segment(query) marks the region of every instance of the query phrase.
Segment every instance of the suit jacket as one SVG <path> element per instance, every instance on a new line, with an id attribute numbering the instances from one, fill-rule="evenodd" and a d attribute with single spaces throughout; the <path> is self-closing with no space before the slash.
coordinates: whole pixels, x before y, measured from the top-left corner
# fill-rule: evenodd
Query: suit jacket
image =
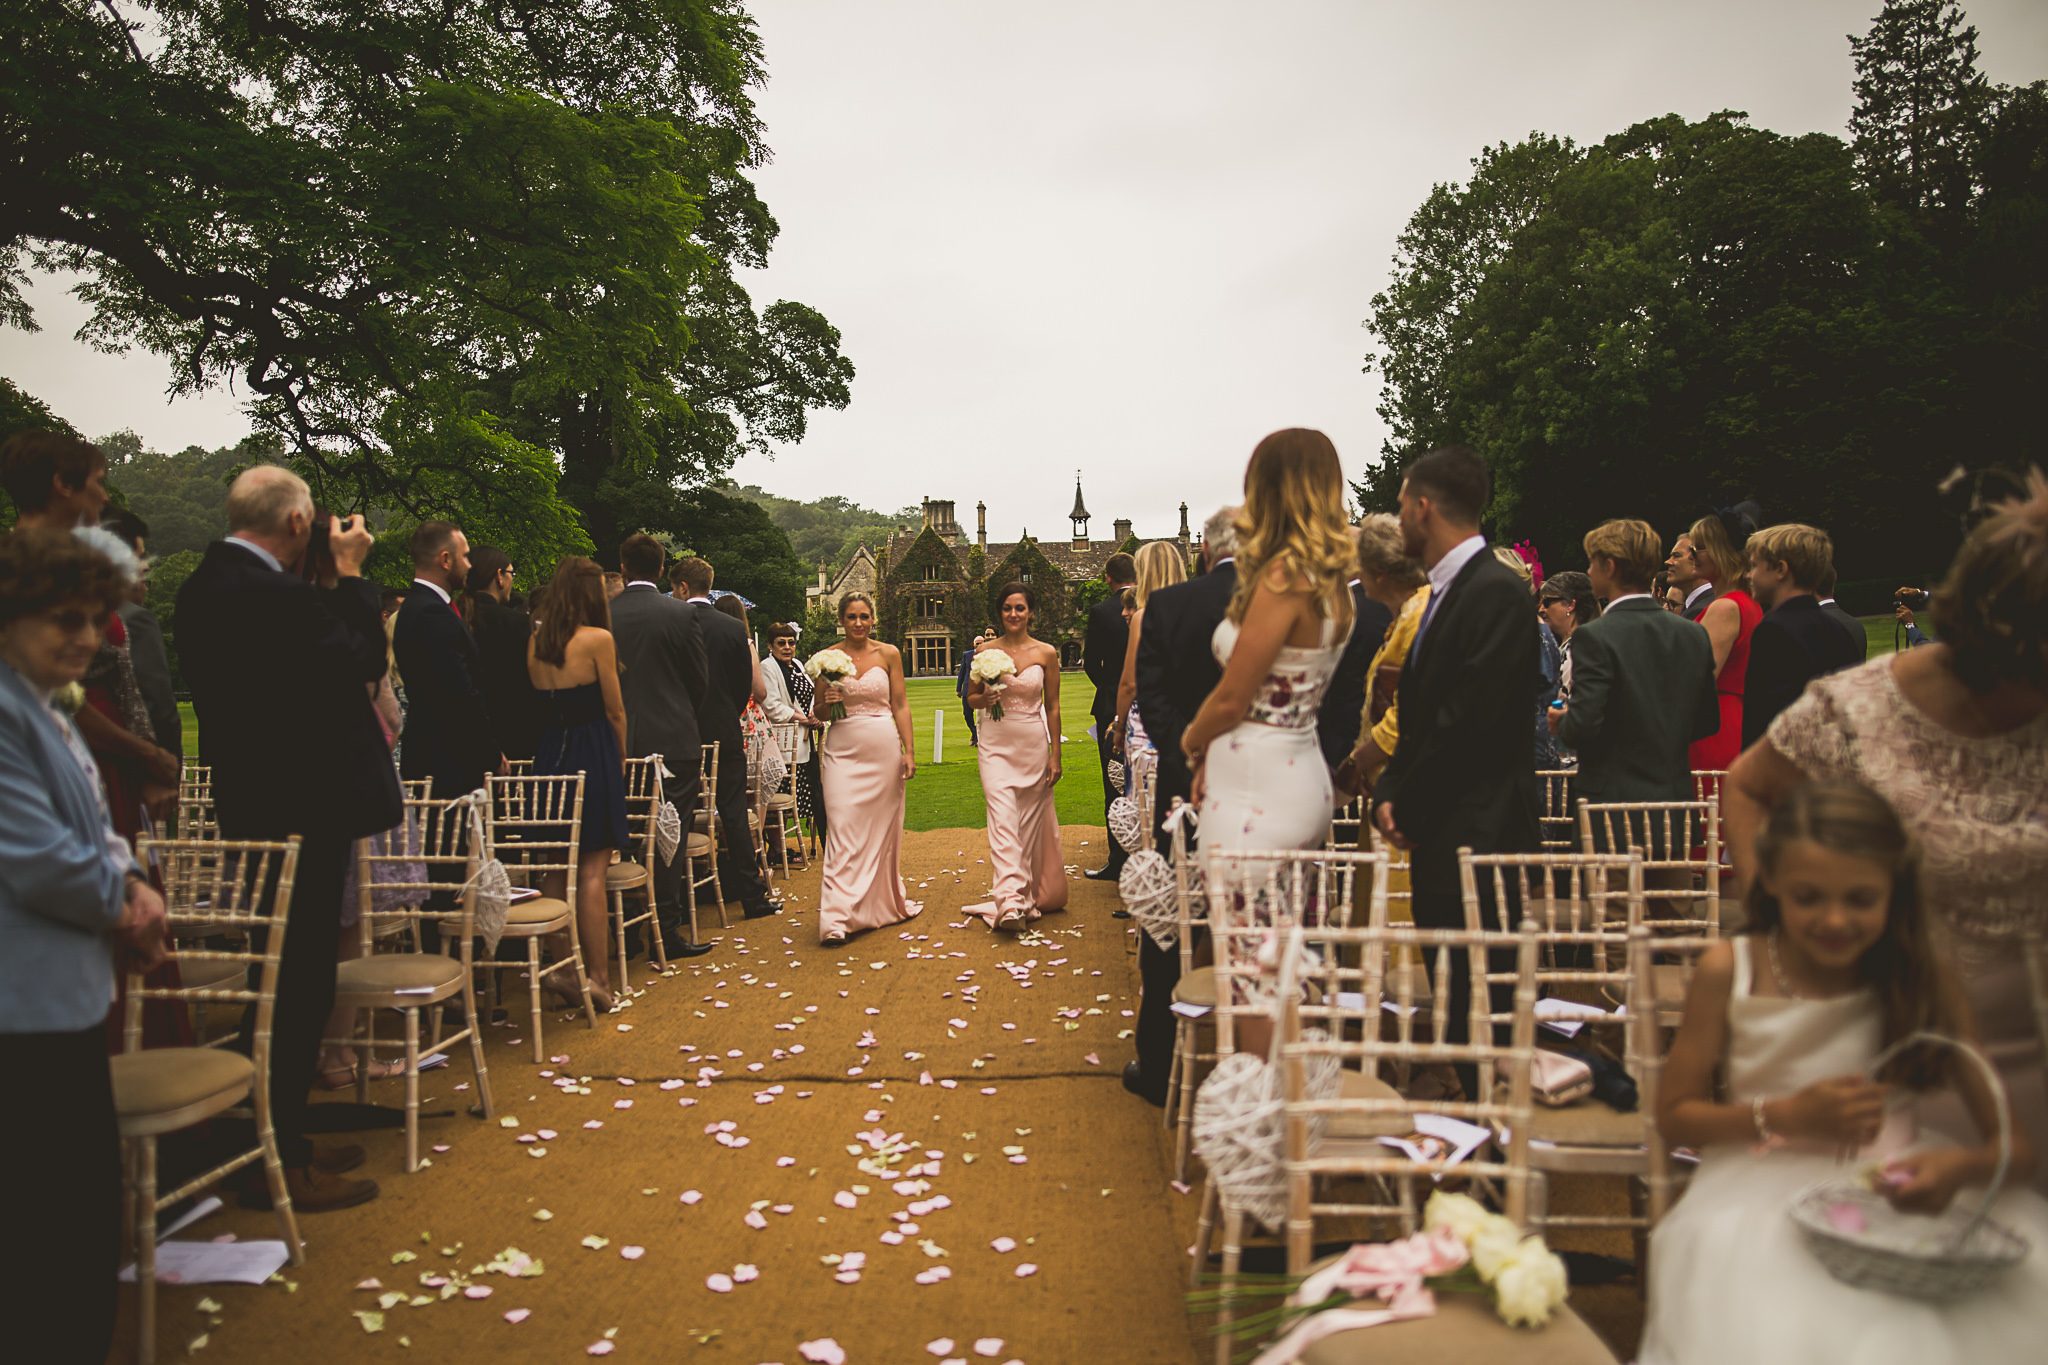
<path id="1" fill-rule="evenodd" d="M 1573 693 L 1557 737 L 1580 756 L 1573 794 L 1593 802 L 1693 800 L 1688 744 L 1718 731 L 1719 713 L 1711 646 L 1706 632 L 1662 609 L 1652 598 L 1642 597 L 1619 603 L 1600 617 L 1577 628 L 1571 637 Z"/>
<path id="2" fill-rule="evenodd" d="M 230 838 L 353 838 L 389 829 L 400 820 L 402 802 L 387 740 L 372 707 L 370 688 L 386 675 L 386 647 L 376 586 L 360 578 L 344 579 L 332 589 L 317 588 L 295 575 L 274 570 L 239 545 L 215 541 L 178 593 L 176 622 L 181 661 L 200 725 L 200 758 L 213 768 L 215 807 L 223 835 Z"/>
<path id="3" fill-rule="evenodd" d="M 1707 591 L 1686 608 L 1684 614 L 1687 620 L 1699 623 L 1706 611 L 1720 595 L 1717 589 L 1710 586 Z"/>
<path id="4" fill-rule="evenodd" d="M 1159 589 L 1148 597 L 1135 661 L 1136 703 L 1148 735 L 1159 751 L 1156 815 L 1162 819 L 1170 812 L 1172 797 L 1191 798 L 1192 776 L 1180 744 L 1180 736 L 1222 676 L 1222 668 L 1215 658 L 1210 644 L 1216 627 L 1224 618 L 1236 584 L 1236 566 L 1228 560 L 1200 577 Z"/>
<path id="5" fill-rule="evenodd" d="M 720 747 L 719 789 L 723 793 L 731 793 L 735 782 L 744 785 L 746 774 L 741 717 L 752 694 L 753 657 L 746 632 L 737 621 L 707 603 L 688 603 L 686 608 L 691 611 L 702 636 L 707 667 L 706 685 L 696 714 L 703 743 L 717 743 Z"/>
<path id="6" fill-rule="evenodd" d="M 1397 827 L 1416 845 L 1415 875 L 1439 891 L 1446 872 L 1455 886 L 1454 850 L 1467 845 L 1480 852 L 1524 852 L 1538 848 L 1538 813 L 1530 711 L 1531 685 L 1539 670 L 1529 591 L 1524 581 L 1483 549 L 1462 567 L 1422 629 L 1404 665 L 1398 692 L 1399 734 L 1396 749 L 1375 788 L 1375 802 L 1393 802 Z"/>
<path id="7" fill-rule="evenodd" d="M 668 769 L 694 793 L 701 765 L 699 713 L 707 692 L 707 663 L 703 633 L 697 610 L 653 586 L 629 586 L 612 603 L 612 628 L 621 667 L 621 689 L 627 717 L 627 751 L 633 758 L 660 752 Z"/>
<path id="8" fill-rule="evenodd" d="M 1841 628 L 1856 650 L 1856 658 L 1859 662 L 1868 656 L 1868 636 L 1861 621 L 1831 598 L 1822 608 L 1823 612 Z"/>
<path id="9" fill-rule="evenodd" d="M 99 1024 L 107 1015 L 115 984 L 110 934 L 124 904 L 126 872 L 135 865 L 112 831 L 93 782 L 72 752 L 57 721 L 27 682 L 5 663 L 0 663 L 0 1034 L 79 1031 Z"/>
<path id="10" fill-rule="evenodd" d="M 476 640 L 458 613 L 430 588 L 415 585 L 395 617 L 391 644 L 406 687 L 407 709 L 401 744 L 401 770 L 406 778 L 433 777 L 435 793 L 451 798 L 479 788 L 486 774 L 496 770 L 501 755 L 481 677 L 481 662 Z"/>
<path id="11" fill-rule="evenodd" d="M 1865 653 L 1860 625 L 1853 644 L 1813 595 L 1801 595 L 1780 603 L 1763 617 L 1752 634 L 1743 702 L 1742 742 L 1745 749 L 1763 736 L 1771 721 L 1801 695 L 1807 684 L 1815 678 L 1862 663 Z"/>
<path id="12" fill-rule="evenodd" d="M 1350 587 L 1354 614 L 1353 630 L 1323 699 L 1318 718 L 1318 740 L 1327 765 L 1336 768 L 1356 746 L 1364 708 L 1366 675 L 1392 621 L 1392 613 L 1383 605 L 1368 597 L 1361 586 L 1354 584 Z"/>
<path id="13" fill-rule="evenodd" d="M 1128 629 L 1119 596 L 1113 593 L 1090 608 L 1085 629 L 1083 648 L 1083 669 L 1095 688 L 1091 714 L 1100 729 L 1115 719 L 1115 699 L 1129 642 Z"/>
<path id="14" fill-rule="evenodd" d="M 158 746 L 174 754 L 183 756 L 183 731 L 161 625 L 154 613 L 141 604 L 129 603 L 122 606 L 118 613 L 127 631 L 132 662 L 138 685 L 149 715 L 154 738 Z"/>
<path id="15" fill-rule="evenodd" d="M 533 629 L 529 614 L 486 595 L 477 598 L 470 629 L 477 648 L 476 678 L 488 709 L 490 742 L 506 758 L 531 759 L 536 752 L 541 724 L 541 707 L 528 670 L 528 651 Z"/>

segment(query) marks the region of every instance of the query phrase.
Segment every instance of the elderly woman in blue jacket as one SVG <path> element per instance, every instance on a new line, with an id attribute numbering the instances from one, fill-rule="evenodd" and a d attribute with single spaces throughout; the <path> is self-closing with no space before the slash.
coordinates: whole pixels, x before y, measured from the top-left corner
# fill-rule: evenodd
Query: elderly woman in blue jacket
<path id="1" fill-rule="evenodd" d="M 0 1285 L 0 1317 L 23 1360 L 100 1360 L 106 1355 L 113 1319 L 121 1218 L 119 1146 L 104 1030 L 119 954 L 145 968 L 163 957 L 164 906 L 109 823 L 90 753 L 71 722 L 66 703 L 100 645 L 102 624 L 126 596 L 124 583 L 107 557 L 65 531 L 35 528 L 0 537 L 0 1072 L 22 1104 L 0 1127 L 0 1164 L 15 1180 L 17 1227 L 34 1230 L 35 1248 Z"/>

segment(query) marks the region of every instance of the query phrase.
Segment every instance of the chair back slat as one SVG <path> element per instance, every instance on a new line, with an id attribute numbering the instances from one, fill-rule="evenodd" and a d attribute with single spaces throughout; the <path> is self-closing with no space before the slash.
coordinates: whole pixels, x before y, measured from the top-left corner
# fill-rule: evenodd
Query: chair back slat
<path id="1" fill-rule="evenodd" d="M 1662 931 L 1719 935 L 1721 923 L 1722 841 L 1718 801 L 1598 803 L 1580 801 L 1579 818 L 1581 852 L 1591 854 L 1640 849 L 1645 873 L 1646 920 Z"/>
<path id="2" fill-rule="evenodd" d="M 565 899 L 574 911 L 579 878 L 575 875 L 579 857 L 584 775 L 489 775 L 486 835 L 489 845 L 509 861 L 515 860 L 525 873 L 566 873 Z"/>
<path id="3" fill-rule="evenodd" d="M 1670 1148 L 1654 1123 L 1660 1101 L 1661 1073 L 1667 1054 L 1667 1029 L 1655 1009 L 1638 1010 L 1632 1028 L 1640 1108 L 1652 1121 L 1645 1124 L 1648 1165 L 1648 1225 L 1653 1228 L 1670 1206 L 1676 1182 Z M 1677 972 L 1679 990 L 1688 994 L 1700 956 L 1719 940 L 1710 936 L 1677 937 L 1655 934 L 1649 925 L 1642 925 L 1630 937 L 1630 962 L 1635 981 L 1633 993 L 1638 1000 L 1655 1001 L 1659 992 L 1658 971 Z"/>
<path id="4" fill-rule="evenodd" d="M 246 969 L 241 984 L 194 987 L 150 982 L 140 973 L 130 971 L 125 995 L 127 1050 L 139 1047 L 142 1004 L 151 999 L 193 1004 L 252 1003 L 258 1005 L 257 1039 L 266 1048 L 279 961 L 292 899 L 300 842 L 295 836 L 281 842 L 207 839 L 137 840 L 138 858 L 161 874 L 166 908 L 168 955 L 174 963 L 223 962 L 258 968 L 255 985 L 248 984 Z"/>
<path id="5" fill-rule="evenodd" d="M 1572 789 L 1575 771 L 1568 769 L 1537 770 L 1540 803 L 1539 818 L 1541 846 L 1548 851 L 1571 852 L 1577 845 Z"/>
<path id="6" fill-rule="evenodd" d="M 1272 1015 L 1271 986 L 1276 977 L 1277 953 L 1288 931 L 1302 924 L 1348 926 L 1363 882 L 1369 917 L 1385 898 L 1385 859 L 1377 853 L 1322 850 L 1202 850 L 1202 898 L 1206 905 L 1216 977 L 1218 1051 L 1225 1055 L 1235 1050 L 1235 1024 L 1239 1015 Z M 1301 975 L 1308 976 L 1311 964 L 1303 963 Z"/>
<path id="7" fill-rule="evenodd" d="M 474 793 L 449 800 L 407 798 L 401 826 L 358 842 L 357 858 L 360 913 L 367 932 L 374 936 L 379 925 L 397 925 L 432 920 L 445 925 L 461 959 L 467 963 L 474 931 L 478 869 L 492 856 L 486 795 Z M 393 904 L 380 910 L 374 903 L 372 891 L 380 892 Z"/>

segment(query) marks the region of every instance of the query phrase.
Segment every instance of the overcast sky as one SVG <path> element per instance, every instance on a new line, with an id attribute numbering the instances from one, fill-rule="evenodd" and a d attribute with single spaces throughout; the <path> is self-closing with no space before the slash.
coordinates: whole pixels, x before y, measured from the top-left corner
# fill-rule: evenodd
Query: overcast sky
<path id="1" fill-rule="evenodd" d="M 1774 131 L 1844 133 L 1852 99 L 1848 33 L 1863 33 L 1880 0 L 1445 0 L 1392 4 L 1374 0 L 1045 0 L 1021 7 L 984 0 L 755 0 L 771 79 L 758 100 L 775 156 L 758 183 L 783 230 L 769 270 L 749 281 L 759 303 L 791 297 L 823 310 L 858 369 L 848 410 L 817 414 L 803 444 L 740 463 L 734 477 L 795 498 L 840 494 L 885 511 L 929 497 L 952 499 L 971 534 L 974 502 L 988 502 L 991 537 L 1065 536 L 1075 469 L 1082 471 L 1097 539 L 1122 515 L 1144 536 L 1170 535 L 1183 497 L 1196 521 L 1236 493 L 1249 449 L 1268 430 L 1302 424 L 1329 432 L 1353 477 L 1376 456 L 1382 436 L 1362 323 L 1386 276 L 1396 234 L 1434 183 L 1462 179 L 1480 147 L 1541 130 L 1587 142 L 1666 111 L 1694 118 L 1733 107 Z M 131 426 L 154 448 L 232 443 L 247 428 L 228 393 L 166 404 L 167 365 L 149 354 L 105 357 L 70 339 L 84 312 L 54 283 L 33 292 L 43 333 L 0 332 L 0 370 L 92 436 Z M 1991 80 L 2016 84 L 2048 75 L 2048 5 L 2036 0 L 1976 0 L 1966 5 Z"/>

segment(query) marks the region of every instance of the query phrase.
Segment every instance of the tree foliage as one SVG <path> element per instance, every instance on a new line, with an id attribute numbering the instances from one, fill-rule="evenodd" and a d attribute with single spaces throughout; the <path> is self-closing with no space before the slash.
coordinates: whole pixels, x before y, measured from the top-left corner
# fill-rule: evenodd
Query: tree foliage
<path id="1" fill-rule="evenodd" d="M 1444 442 L 1467 441 L 1485 453 L 1496 474 L 1488 524 L 1503 539 L 1532 538 L 1560 568 L 1578 562 L 1582 532 L 1606 516 L 1644 516 L 1669 534 L 1713 506 L 1756 495 L 1770 520 L 1807 520 L 1831 529 L 1845 575 L 1920 572 L 1944 562 L 1957 528 L 1926 510 L 1933 487 L 1957 460 L 1994 461 L 2032 426 L 2024 412 L 2042 363 L 2048 276 L 2039 247 L 2048 218 L 2048 99 L 2039 87 L 1991 92 L 1981 136 L 1923 139 L 1900 108 L 1952 130 L 1929 100 L 1873 102 L 1900 82 L 1950 91 L 1952 109 L 1976 99 L 1974 35 L 1946 26 L 1947 44 L 1902 45 L 1881 22 L 1858 51 L 1860 115 L 1872 142 L 1774 134 L 1729 111 L 1695 122 L 1663 115 L 1583 148 L 1541 134 L 1482 153 L 1467 184 L 1437 186 L 1399 238 L 1392 284 L 1374 299 L 1370 321 L 1389 432 L 1380 461 L 1354 489 L 1367 510 L 1390 509 L 1406 461 Z M 1892 4 L 1894 10 L 1953 16 L 1953 6 Z M 1943 159 L 1966 153 L 1967 193 Z"/>
<path id="2" fill-rule="evenodd" d="M 742 485 L 735 491 L 738 496 L 761 505 L 789 537 L 795 556 L 813 568 L 821 562 L 834 571 L 843 565 L 862 543 L 873 549 L 885 543 L 900 525 L 918 523 L 920 509 L 904 508 L 891 515 L 874 511 L 835 494 L 808 502 L 779 496 L 752 485 Z"/>
<path id="3" fill-rule="evenodd" d="M 760 506 L 727 490 L 700 487 L 679 500 L 677 519 L 669 528 L 676 542 L 712 564 L 716 573 L 715 587 L 738 593 L 755 604 L 754 624 L 763 630 L 769 622 L 800 621 L 805 609 L 804 586 L 810 577 L 803 562 L 791 551 L 789 539 Z"/>
<path id="4" fill-rule="evenodd" d="M 427 6 L 412 0 L 101 3 L 0 0 L 0 321 L 34 326 L 21 289 L 25 266 L 82 272 L 90 341 L 111 347 L 139 344 L 174 360 L 181 391 L 236 380 L 259 430 L 277 435 L 323 501 L 344 510 L 383 508 L 406 520 L 450 514 L 529 564 L 616 541 L 623 529 L 677 520 L 686 487 L 720 475 L 742 451 L 802 436 L 809 409 L 845 404 L 852 371 L 827 320 L 798 302 L 754 305 L 733 272 L 764 264 L 777 227 L 749 178 L 767 156 L 750 91 L 764 78 L 759 39 L 739 0 L 454 0 Z"/>

